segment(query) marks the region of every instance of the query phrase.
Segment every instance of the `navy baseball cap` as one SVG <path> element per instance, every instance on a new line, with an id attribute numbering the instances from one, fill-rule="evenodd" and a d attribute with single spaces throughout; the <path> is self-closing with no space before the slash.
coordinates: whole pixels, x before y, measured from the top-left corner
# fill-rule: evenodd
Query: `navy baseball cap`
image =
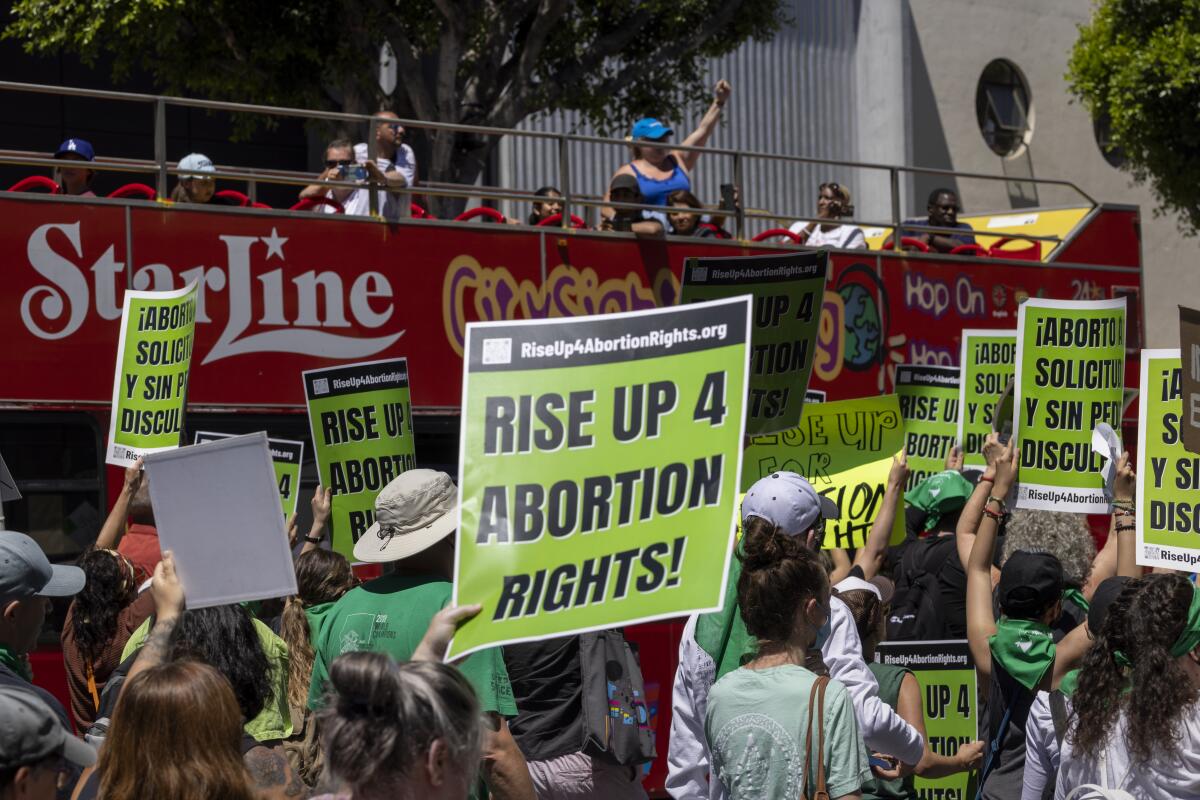
<path id="1" fill-rule="evenodd" d="M 635 123 L 632 129 L 631 135 L 634 140 L 660 140 L 673 133 L 672 129 L 666 126 L 658 120 L 654 118 L 642 118 Z"/>
<path id="2" fill-rule="evenodd" d="M 90 142 L 77 138 L 69 138 L 62 143 L 54 155 L 55 158 L 62 158 L 67 155 L 71 154 L 75 154 L 90 162 L 95 160 L 95 155 L 93 147 Z"/>
<path id="3" fill-rule="evenodd" d="M 37 543 L 27 535 L 14 531 L 0 531 L 0 599 L 22 599 L 34 596 L 53 597 L 67 597 L 75 595 L 84 587 L 86 579 L 85 573 L 77 567 L 51 564 Z"/>
<path id="4" fill-rule="evenodd" d="M 787 535 L 799 535 L 811 530 L 819 518 L 836 519 L 840 517 L 838 506 L 829 497 L 819 494 L 806 479 L 797 473 L 781 471 L 764 477 L 751 486 L 743 498 L 741 509 L 741 518 L 744 526 L 748 517 L 755 516 L 763 518 L 777 526 Z"/>

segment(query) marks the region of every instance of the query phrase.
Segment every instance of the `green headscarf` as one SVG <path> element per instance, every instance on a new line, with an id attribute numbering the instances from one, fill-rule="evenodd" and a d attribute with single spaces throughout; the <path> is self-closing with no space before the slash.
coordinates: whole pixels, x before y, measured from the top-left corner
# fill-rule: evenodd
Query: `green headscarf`
<path id="1" fill-rule="evenodd" d="M 1020 684 L 1033 692 L 1041 682 L 1046 672 L 1053 664 L 1056 650 L 1050 628 L 1040 622 L 1002 617 L 997 624 L 997 633 L 989 638 L 989 645 L 993 659 Z"/>
<path id="2" fill-rule="evenodd" d="M 1172 657 L 1179 657 L 1190 652 L 1200 645 L 1200 593 L 1193 588 L 1193 594 L 1186 623 L 1182 632 L 1170 650 Z"/>
<path id="3" fill-rule="evenodd" d="M 726 596 L 721 610 L 702 615 L 698 618 L 695 633 L 695 641 L 712 658 L 716 668 L 717 679 L 751 661 L 757 653 L 757 639 L 747 631 L 738 606 L 737 597 L 737 585 L 741 572 L 742 564 L 736 553 L 731 560 L 730 571 L 726 584 Z"/>
<path id="4" fill-rule="evenodd" d="M 907 492 L 904 497 L 908 504 L 926 513 L 925 530 L 932 530 L 944 515 L 960 510 L 974 491 L 974 486 L 956 470 L 946 470 L 930 476 Z"/>

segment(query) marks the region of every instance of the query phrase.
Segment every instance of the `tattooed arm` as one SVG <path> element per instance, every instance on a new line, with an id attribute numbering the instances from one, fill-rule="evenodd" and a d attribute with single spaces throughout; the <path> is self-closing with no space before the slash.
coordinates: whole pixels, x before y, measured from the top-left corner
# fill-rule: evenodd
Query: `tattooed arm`
<path id="1" fill-rule="evenodd" d="M 282 752 L 282 748 L 260 745 L 250 749 L 243 757 L 244 763 L 251 778 L 255 795 L 262 800 L 289 800 L 305 796 L 305 786 Z"/>
<path id="2" fill-rule="evenodd" d="M 183 610 L 185 598 L 183 589 L 174 567 L 173 554 L 168 550 L 163 553 L 162 559 L 156 567 L 150 590 L 154 598 L 156 610 L 155 622 L 126 679 L 131 680 L 140 672 L 163 663 L 166 659 L 170 637 Z"/>

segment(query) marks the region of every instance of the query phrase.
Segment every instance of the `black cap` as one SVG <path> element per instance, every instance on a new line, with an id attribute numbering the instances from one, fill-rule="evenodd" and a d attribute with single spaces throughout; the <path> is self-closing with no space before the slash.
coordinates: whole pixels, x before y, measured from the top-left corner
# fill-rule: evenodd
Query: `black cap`
<path id="1" fill-rule="evenodd" d="M 1102 581 L 1097 587 L 1090 602 L 1087 621 L 1088 628 L 1093 637 L 1099 635 L 1110 607 L 1124 589 L 1129 578 L 1125 576 L 1115 576 Z"/>
<path id="2" fill-rule="evenodd" d="M 1011 554 L 1002 567 L 998 590 L 998 598 L 1002 612 L 1011 617 L 1029 619 L 1043 612 L 1063 595 L 1063 571 L 1059 559 L 1050 553 L 1025 551 L 1021 550 Z"/>

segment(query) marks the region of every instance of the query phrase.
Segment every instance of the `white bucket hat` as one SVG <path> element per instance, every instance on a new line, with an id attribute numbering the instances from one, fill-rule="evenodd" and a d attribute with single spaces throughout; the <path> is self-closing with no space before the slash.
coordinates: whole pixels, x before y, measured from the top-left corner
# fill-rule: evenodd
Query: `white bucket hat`
<path id="1" fill-rule="evenodd" d="M 356 560 L 367 563 L 383 563 L 399 560 L 417 554 L 440 541 L 457 528 L 457 488 L 447 473 L 428 469 L 412 469 L 391 480 L 380 492 L 375 501 L 375 522 L 355 543 L 353 552 Z"/>

